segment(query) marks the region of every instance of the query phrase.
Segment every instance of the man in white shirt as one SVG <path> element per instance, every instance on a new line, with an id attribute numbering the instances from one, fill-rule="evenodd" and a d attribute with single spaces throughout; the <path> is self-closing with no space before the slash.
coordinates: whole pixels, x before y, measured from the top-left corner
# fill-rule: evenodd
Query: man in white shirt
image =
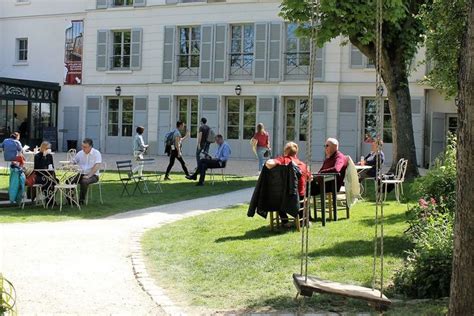
<path id="1" fill-rule="evenodd" d="M 85 138 L 82 142 L 82 150 L 77 153 L 72 162 L 80 167 L 81 173 L 78 174 L 70 179 L 70 183 L 79 183 L 80 187 L 80 197 L 79 201 L 81 204 L 84 202 L 87 192 L 89 184 L 95 183 L 99 181 L 99 171 L 102 160 L 101 153 L 97 150 L 93 148 L 93 141 L 89 138 Z"/>

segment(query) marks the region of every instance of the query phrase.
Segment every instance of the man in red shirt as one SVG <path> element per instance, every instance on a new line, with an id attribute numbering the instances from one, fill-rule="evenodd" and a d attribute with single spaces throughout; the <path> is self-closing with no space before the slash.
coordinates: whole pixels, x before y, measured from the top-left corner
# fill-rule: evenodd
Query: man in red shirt
<path id="1" fill-rule="evenodd" d="M 265 165 L 268 169 L 272 169 L 278 165 L 287 165 L 292 162 L 297 165 L 301 172 L 301 176 L 298 181 L 298 192 L 300 197 L 300 201 L 303 202 L 305 198 L 306 188 L 307 181 L 312 179 L 311 174 L 306 164 L 299 160 L 297 156 L 298 150 L 298 146 L 295 142 L 290 142 L 285 145 L 284 150 L 284 155 L 276 158 L 272 159 L 266 161 Z M 283 224 L 286 224 L 288 221 L 288 217 L 285 211 L 280 211 L 279 214 Z M 300 212 L 300 217 L 302 220 L 302 212 Z"/>
<path id="2" fill-rule="evenodd" d="M 325 154 L 326 158 L 321 168 L 318 173 L 340 173 L 337 177 L 337 191 L 339 191 L 343 183 L 348 162 L 347 157 L 343 153 L 338 150 L 339 146 L 339 142 L 334 138 L 327 138 L 325 145 Z M 311 189 L 311 194 L 312 196 L 320 194 L 320 189 L 322 184 L 323 178 L 318 177 L 312 182 Z M 332 192 L 334 185 L 333 181 L 328 181 L 330 182 L 326 182 L 326 192 Z"/>

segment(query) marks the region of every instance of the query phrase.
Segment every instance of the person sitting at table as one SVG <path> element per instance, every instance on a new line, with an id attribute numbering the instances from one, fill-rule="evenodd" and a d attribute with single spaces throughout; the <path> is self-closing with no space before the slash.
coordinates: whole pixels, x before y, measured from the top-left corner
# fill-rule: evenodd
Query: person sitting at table
<path id="1" fill-rule="evenodd" d="M 337 139 L 333 138 L 327 138 L 325 145 L 325 155 L 326 159 L 324 160 L 323 164 L 318 173 L 339 173 L 336 177 L 336 193 L 338 192 L 343 184 L 346 170 L 348 163 L 346 156 L 339 150 L 339 143 Z M 316 177 L 311 183 L 311 195 L 314 196 L 321 194 L 321 188 L 324 183 L 323 177 Z M 334 191 L 334 180 L 326 182 L 325 183 L 326 192 L 329 193 Z"/>
<path id="2" fill-rule="evenodd" d="M 47 203 L 53 203 L 52 197 L 54 193 L 54 186 L 57 181 L 55 182 L 52 180 L 55 179 L 55 175 L 53 157 L 51 153 L 51 145 L 48 141 L 43 141 L 40 146 L 39 151 L 34 157 L 34 170 L 42 170 L 38 172 L 34 172 L 34 178 L 35 176 L 34 184 L 40 184 L 43 186 L 41 188 Z M 36 192 L 32 191 L 32 200 L 34 200 Z"/>
<path id="3" fill-rule="evenodd" d="M 293 142 L 288 142 L 285 146 L 283 155 L 266 161 L 265 165 L 269 170 L 279 165 L 287 165 L 293 163 L 298 167 L 301 175 L 298 180 L 298 192 L 300 199 L 300 203 L 304 202 L 305 198 L 306 188 L 307 181 L 312 179 L 311 174 L 306 164 L 299 160 L 297 156 L 298 152 L 298 145 Z M 280 210 L 279 213 L 280 218 L 282 221 L 283 226 L 288 226 L 288 216 L 285 210 Z M 300 211 L 299 215 L 302 222 L 303 220 L 303 211 Z"/>
<path id="4" fill-rule="evenodd" d="M 92 139 L 88 138 L 84 138 L 81 146 L 82 150 L 77 153 L 72 162 L 78 165 L 80 169 L 80 173 L 68 179 L 69 183 L 80 184 L 80 194 L 79 203 L 82 204 L 84 203 L 88 188 L 89 185 L 95 183 L 99 181 L 99 172 L 100 166 L 102 162 L 102 157 L 100 152 L 93 147 L 93 143 Z"/>
<path id="5" fill-rule="evenodd" d="M 359 164 L 363 166 L 370 166 L 373 168 L 369 169 L 363 170 L 359 173 L 359 180 L 361 181 L 366 178 L 375 178 L 376 174 L 376 170 L 377 152 L 377 140 L 375 140 L 371 142 L 371 150 L 370 152 Z M 381 167 L 384 162 L 384 154 L 382 150 L 380 152 L 380 165 Z M 380 145 L 382 148 L 383 144 L 383 141 L 379 140 Z"/>
<path id="6" fill-rule="evenodd" d="M 219 134 L 215 136 L 216 143 L 218 146 L 214 159 L 206 153 L 204 153 L 208 155 L 204 158 L 200 159 L 197 167 L 195 172 L 191 175 L 187 175 L 186 178 L 190 180 L 197 180 L 197 175 L 200 175 L 198 183 L 195 185 L 199 186 L 203 186 L 204 182 L 205 176 L 207 169 L 221 168 L 225 168 L 227 162 L 230 157 L 231 149 L 227 142 L 225 142 L 222 135 Z"/>

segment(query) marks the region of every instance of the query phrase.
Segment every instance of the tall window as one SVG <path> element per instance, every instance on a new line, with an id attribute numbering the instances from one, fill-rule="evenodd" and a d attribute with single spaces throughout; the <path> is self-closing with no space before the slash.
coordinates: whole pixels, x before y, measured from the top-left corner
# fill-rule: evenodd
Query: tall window
<path id="1" fill-rule="evenodd" d="M 126 69 L 130 68 L 130 53 L 131 31 L 113 31 L 113 45 L 112 68 L 115 69 Z"/>
<path id="2" fill-rule="evenodd" d="M 286 51 L 287 55 L 286 60 L 287 69 L 290 73 L 292 69 L 301 66 L 308 67 L 310 63 L 310 44 L 308 38 L 301 38 L 296 35 L 297 24 L 292 23 L 287 25 L 287 36 Z"/>
<path id="3" fill-rule="evenodd" d="M 22 62 L 24 62 L 28 60 L 28 39 L 26 38 L 19 38 L 21 39 L 17 39 L 17 61 Z"/>
<path id="4" fill-rule="evenodd" d="M 199 119 L 198 116 L 198 99 L 195 97 L 180 97 L 178 100 L 178 120 L 185 122 L 187 130 L 189 130 L 191 138 L 197 138 L 198 124 Z"/>
<path id="5" fill-rule="evenodd" d="M 376 138 L 376 99 L 365 99 L 364 102 L 365 111 L 364 120 L 364 142 L 370 142 Z M 389 104 L 388 100 L 384 100 L 382 129 L 383 127 L 383 143 L 392 143 L 392 119 L 389 108 Z"/>
<path id="6" fill-rule="evenodd" d="M 199 70 L 198 71 L 200 60 L 200 39 L 201 41 L 200 26 L 196 26 L 192 27 L 179 27 L 179 70 L 178 77 L 185 77 L 198 76 Z"/>
<path id="7" fill-rule="evenodd" d="M 231 25 L 231 36 L 230 70 L 230 74 L 234 76 L 247 77 L 252 75 L 252 70 L 254 57 L 253 53 L 254 49 L 254 26 L 251 24 L 244 24 L 240 25 Z"/>
<path id="8" fill-rule="evenodd" d="M 133 4 L 134 0 L 113 0 L 113 6 L 133 6 Z"/>
<path id="9" fill-rule="evenodd" d="M 237 140 L 250 140 L 253 136 L 255 132 L 256 120 L 256 98 L 228 98 L 227 101 L 227 138 Z"/>
<path id="10" fill-rule="evenodd" d="M 307 141 L 307 128 L 309 112 L 308 111 L 308 102 L 306 98 L 290 98 L 286 100 L 285 131 L 285 141 Z"/>

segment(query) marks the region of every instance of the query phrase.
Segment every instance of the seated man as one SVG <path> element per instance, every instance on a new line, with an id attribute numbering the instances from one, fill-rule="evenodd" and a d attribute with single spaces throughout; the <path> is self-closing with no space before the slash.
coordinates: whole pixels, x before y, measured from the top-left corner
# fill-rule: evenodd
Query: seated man
<path id="1" fill-rule="evenodd" d="M 268 169 L 272 169 L 278 165 L 287 165 L 290 163 L 294 163 L 299 169 L 300 176 L 298 180 L 298 193 L 300 197 L 300 203 L 304 202 L 306 190 L 306 185 L 307 181 L 311 179 L 311 174 L 306 164 L 299 160 L 297 156 L 298 152 L 298 146 L 295 142 L 290 142 L 285 145 L 283 155 L 266 161 L 265 165 Z M 288 222 L 288 216 L 284 210 L 280 210 L 279 215 L 282 221 L 283 225 L 287 226 Z M 301 220 L 303 220 L 303 213 L 301 210 L 299 215 Z"/>
<path id="2" fill-rule="evenodd" d="M 373 167 L 370 169 L 364 170 L 359 173 L 359 179 L 362 180 L 366 178 L 375 178 L 376 174 L 376 170 L 377 150 L 377 142 L 376 140 L 371 142 L 371 150 L 369 154 L 360 162 L 360 165 L 365 165 Z M 384 154 L 382 150 L 380 153 L 380 168 L 384 162 Z M 383 146 L 383 143 L 380 139 L 380 146 Z"/>
<path id="3" fill-rule="evenodd" d="M 224 140 L 222 135 L 218 134 L 215 139 L 218 146 L 215 156 L 212 158 L 208 154 L 206 158 L 199 159 L 198 165 L 195 172 L 191 175 L 186 176 L 187 179 L 192 180 L 197 180 L 197 175 L 200 174 L 199 181 L 196 186 L 203 186 L 206 172 L 207 169 L 220 168 L 224 168 L 230 156 L 231 152 L 230 146 Z"/>
<path id="4" fill-rule="evenodd" d="M 89 138 L 85 138 L 82 143 L 82 150 L 77 153 L 72 162 L 80 167 L 81 173 L 74 176 L 67 181 L 70 183 L 80 183 L 80 194 L 79 203 L 83 205 L 87 192 L 89 184 L 95 183 L 99 181 L 99 171 L 102 160 L 101 153 L 93 147 L 93 141 Z"/>
<path id="5" fill-rule="evenodd" d="M 326 159 L 325 159 L 321 168 L 318 173 L 340 173 L 337 177 L 336 190 L 338 192 L 343 184 L 346 170 L 348 162 L 346 157 L 343 153 L 338 150 L 339 146 L 339 142 L 333 138 L 327 138 L 325 145 L 325 153 Z M 311 196 L 319 195 L 321 191 L 321 187 L 323 184 L 323 179 L 320 177 L 316 177 L 311 184 Z M 334 181 L 326 182 L 326 192 L 334 192 Z"/>

